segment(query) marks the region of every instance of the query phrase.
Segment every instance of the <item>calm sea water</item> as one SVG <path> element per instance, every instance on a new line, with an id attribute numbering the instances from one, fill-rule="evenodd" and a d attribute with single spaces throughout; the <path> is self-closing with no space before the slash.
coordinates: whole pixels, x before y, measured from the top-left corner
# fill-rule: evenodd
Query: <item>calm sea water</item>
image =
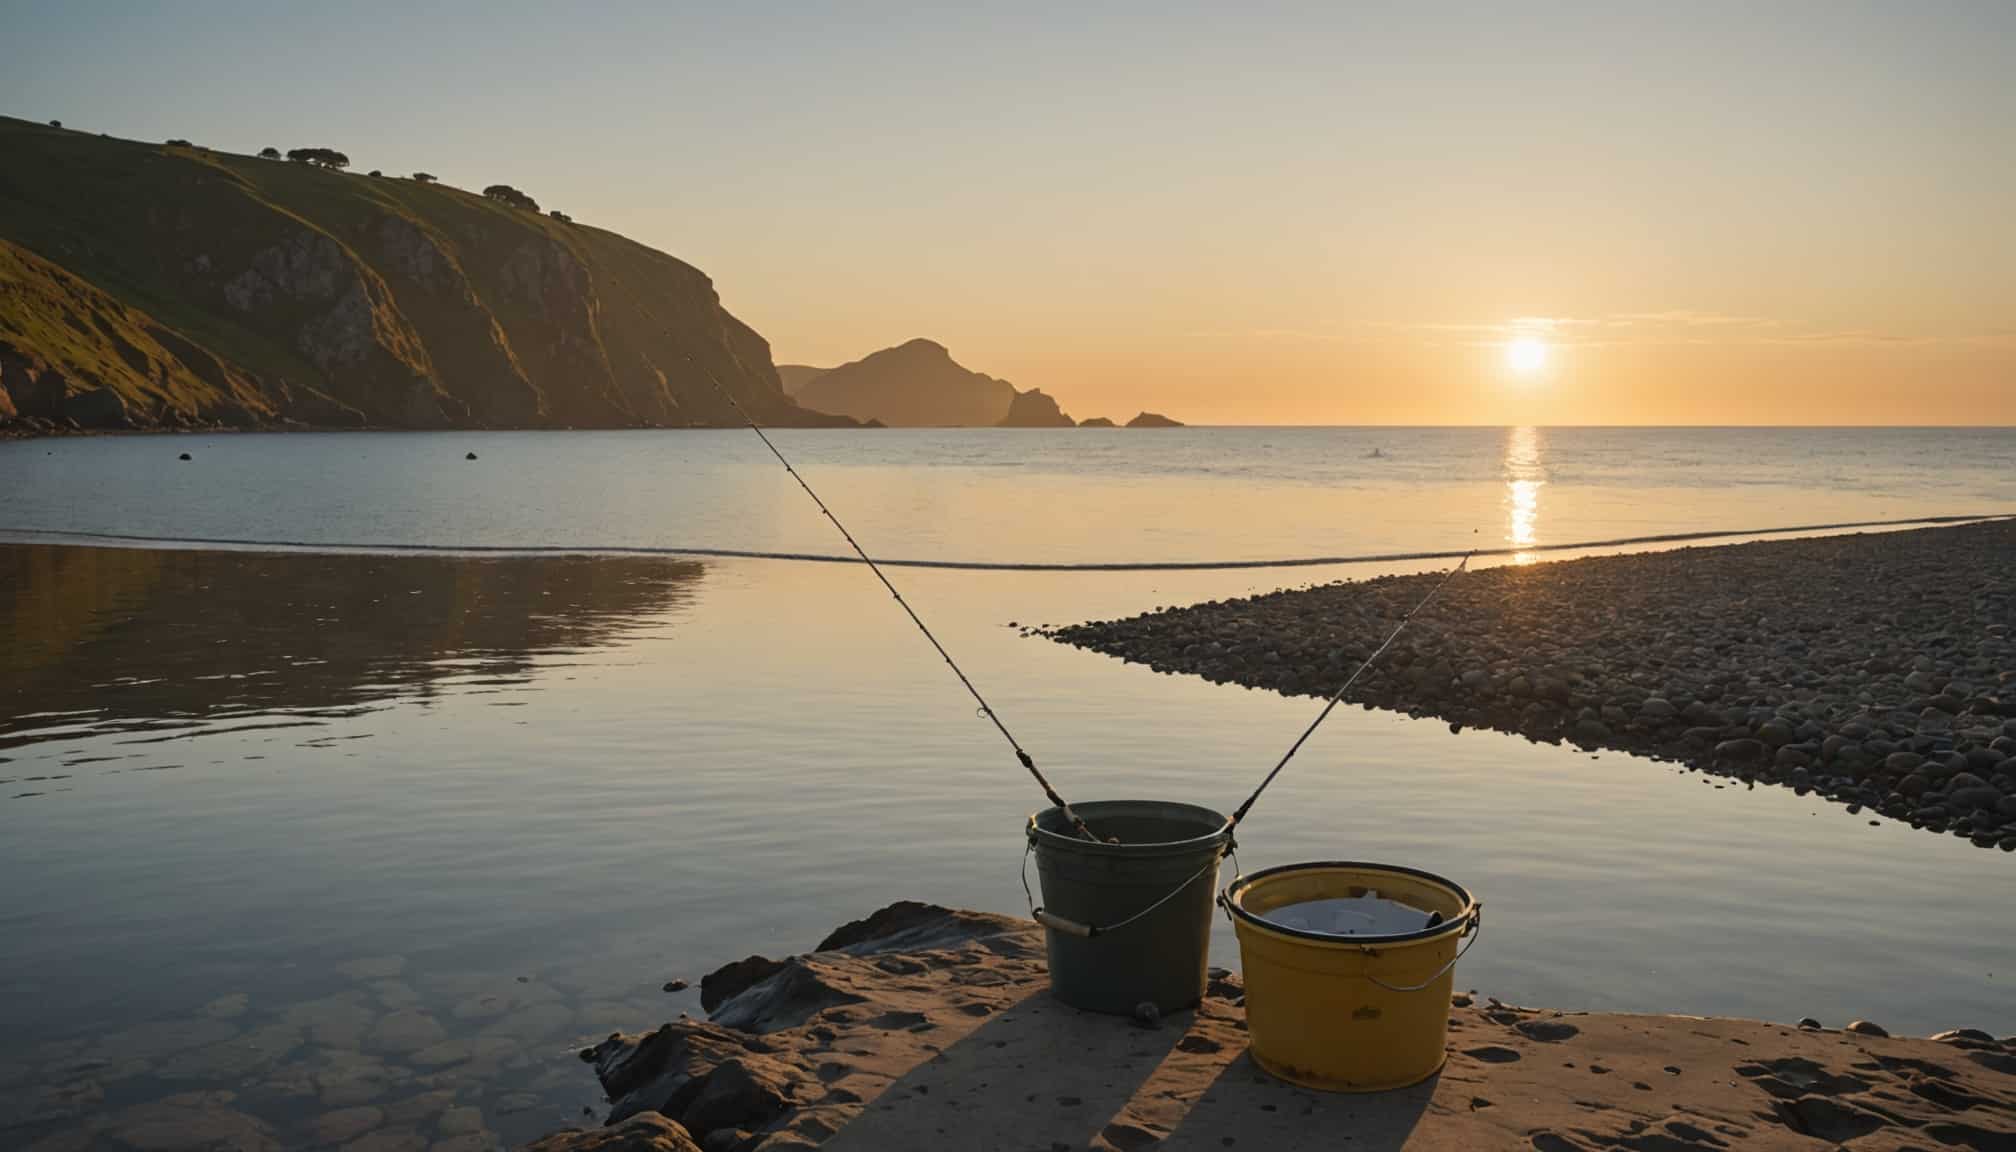
<path id="1" fill-rule="evenodd" d="M 291 1143 L 310 1143 L 324 1112 L 369 1103 L 424 1143 L 448 1107 L 475 1107 L 495 1140 L 527 1140 L 600 1104 L 578 1042 L 699 1009 L 694 993 L 659 990 L 742 954 L 809 948 L 831 927 L 899 897 L 1020 912 L 1020 822 L 1040 800 L 996 736 L 865 570 L 832 564 L 592 554 L 595 549 L 687 547 L 836 552 L 832 531 L 747 432 L 110 437 L 0 445 L 0 1146 L 145 1115 L 151 1100 L 217 1087 Z M 1487 929 L 1458 982 L 1512 1000 L 1567 1007 L 1875 1020 L 1904 1033 L 1965 1025 L 2016 1032 L 2015 931 L 2000 912 L 2016 860 L 1772 789 L 1751 791 L 1654 764 L 1352 709 L 1334 717 L 1244 827 L 1245 867 L 1312 858 L 1368 858 L 1427 867 L 1466 882 L 1487 901 Z M 1647 534 L 2016 510 L 2016 431 L 1291 429 L 1182 431 L 782 433 L 778 441 L 874 552 L 1002 563 L 1200 560 L 1534 546 Z M 1070 797 L 1152 796 L 1231 808 L 1313 713 L 1314 702 L 1158 674 L 1019 634 L 1019 628 L 1410 567 L 1388 564 L 1278 571 L 1049 573 L 900 570 L 895 578 Z M 575 547 L 591 554 L 519 556 L 344 551 L 392 547 Z M 243 546 L 81 546 L 75 532 L 239 541 Z"/>

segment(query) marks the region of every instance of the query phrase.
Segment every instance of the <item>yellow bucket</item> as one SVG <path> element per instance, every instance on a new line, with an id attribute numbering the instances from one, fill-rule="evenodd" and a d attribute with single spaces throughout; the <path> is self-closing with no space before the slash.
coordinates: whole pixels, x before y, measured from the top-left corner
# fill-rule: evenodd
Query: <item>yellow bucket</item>
<path id="1" fill-rule="evenodd" d="M 1240 944 L 1251 1050 L 1255 1062 L 1277 1078 L 1324 1091 L 1371 1092 L 1408 1086 L 1432 1076 L 1444 1063 L 1454 970 L 1462 937 L 1474 942 L 1481 923 L 1481 907 L 1462 886 L 1424 871 L 1369 863 L 1328 862 L 1285 865 L 1234 879 L 1221 896 Z M 1421 910 L 1423 928 L 1350 935 L 1292 927 L 1268 918 L 1270 913 L 1312 901 L 1361 900 L 1369 895 Z"/>

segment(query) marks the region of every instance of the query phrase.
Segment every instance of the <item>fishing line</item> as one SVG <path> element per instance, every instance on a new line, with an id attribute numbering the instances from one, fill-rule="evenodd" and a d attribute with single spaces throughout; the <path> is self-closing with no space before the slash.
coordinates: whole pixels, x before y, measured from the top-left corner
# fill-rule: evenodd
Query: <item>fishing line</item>
<path id="1" fill-rule="evenodd" d="M 704 374 L 719 395 L 726 400 L 830 522 L 891 595 L 933 647 L 979 706 L 980 714 L 990 721 L 1012 748 L 1018 761 L 1033 777 L 1048 800 L 1060 810 L 1078 834 L 1086 840 L 1098 842 L 1098 838 L 1053 787 L 1027 752 L 931 630 L 869 555 L 747 411 L 723 386 L 715 375 L 688 356 L 686 361 Z"/>
<path id="2" fill-rule="evenodd" d="M 1977 513 L 1786 526 L 1718 529 L 1478 549 L 1354 554 L 1256 559 L 1103 561 L 970 560 L 884 557 L 876 562 L 882 567 L 994 572 L 1103 573 L 1221 571 L 1417 562 L 1617 548 L 1640 545 L 1879 528 L 1990 523 L 2016 518 L 2010 513 Z M 267 537 L 221 537 L 107 532 L 0 524 L 0 542 L 37 542 L 46 539 L 295 551 L 441 555 L 545 556 L 550 555 L 666 556 L 857 564 L 860 558 L 849 554 L 663 545 L 569 544 L 564 545 L 329 541 Z"/>
<path id="3" fill-rule="evenodd" d="M 1113 923 L 1098 923 L 1074 920 L 1051 913 L 1036 904 L 1027 879 L 1028 858 L 1036 849 L 1035 823 L 1033 819 L 1023 859 L 1022 880 L 1032 918 L 1053 930 L 1088 939 L 1108 934 L 1145 919 L 1216 868 L 1222 858 L 1229 856 L 1237 869 L 1237 843 L 1234 832 L 1242 819 L 1363 674 L 1381 657 L 1418 613 L 1425 609 L 1458 572 L 1465 571 L 1476 549 L 1464 555 L 1393 628 L 1378 647 L 1361 662 L 1358 667 L 1329 698 L 1322 709 L 1219 831 L 1224 835 L 1223 849 L 1200 869 L 1148 905 Z"/>
<path id="4" fill-rule="evenodd" d="M 1436 583 L 1415 607 L 1406 613 L 1381 644 L 1361 663 L 1356 671 L 1332 694 L 1322 709 L 1246 800 L 1235 811 L 1226 824 L 1234 829 L 1309 738 L 1328 717 L 1351 687 L 1391 645 L 1416 615 L 1424 609 L 1453 577 L 1466 569 L 1474 551 L 1463 556 L 1462 560 Z"/>

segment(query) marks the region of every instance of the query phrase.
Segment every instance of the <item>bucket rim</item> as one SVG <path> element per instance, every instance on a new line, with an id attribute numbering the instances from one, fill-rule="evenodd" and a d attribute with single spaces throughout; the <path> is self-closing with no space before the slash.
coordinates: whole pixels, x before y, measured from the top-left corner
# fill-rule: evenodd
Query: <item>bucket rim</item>
<path id="1" fill-rule="evenodd" d="M 1040 843 L 1051 848 L 1100 855 L 1125 855 L 1152 852 L 1159 854 L 1201 850 L 1229 842 L 1232 829 L 1230 820 L 1213 809 L 1187 802 L 1149 799 L 1117 799 L 1071 804 L 1072 810 L 1084 816 L 1096 817 L 1104 811 L 1123 806 L 1154 806 L 1166 809 L 1181 809 L 1218 822 L 1213 830 L 1202 835 L 1175 840 L 1114 844 L 1096 843 L 1045 828 L 1040 823 L 1041 817 L 1061 811 L 1059 807 L 1053 806 L 1030 813 L 1026 823 L 1027 836 L 1032 844 Z"/>
<path id="2" fill-rule="evenodd" d="M 1224 904 L 1235 920 L 1265 931 L 1294 938 L 1329 943 L 1344 943 L 1366 945 L 1389 945 L 1422 941 L 1467 931 L 1476 918 L 1480 905 L 1467 888 L 1439 874 L 1408 866 L 1366 861 L 1307 861 L 1279 865 L 1234 877 L 1222 894 Z M 1246 909 L 1240 898 L 1255 882 L 1280 874 L 1313 869 L 1356 869 L 1398 873 L 1442 885 L 1457 894 L 1463 902 L 1458 914 L 1435 926 L 1406 933 L 1374 935 L 1344 935 L 1294 928 L 1268 920 Z"/>

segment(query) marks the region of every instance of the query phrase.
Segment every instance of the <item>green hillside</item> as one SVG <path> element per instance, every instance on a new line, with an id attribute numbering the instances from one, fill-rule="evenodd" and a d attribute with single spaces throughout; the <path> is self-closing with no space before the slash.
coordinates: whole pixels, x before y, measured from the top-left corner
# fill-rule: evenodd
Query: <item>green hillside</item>
<path id="1" fill-rule="evenodd" d="M 339 172 L 294 162 L 119 140 L 0 117 L 0 425 L 17 429 L 283 425 L 375 427 L 622 427 L 726 424 L 735 417 L 707 380 L 710 372 L 760 420 L 781 425 L 849 423 L 799 408 L 781 389 L 766 340 L 724 310 L 707 276 L 687 264 L 619 236 L 438 184 Z"/>

